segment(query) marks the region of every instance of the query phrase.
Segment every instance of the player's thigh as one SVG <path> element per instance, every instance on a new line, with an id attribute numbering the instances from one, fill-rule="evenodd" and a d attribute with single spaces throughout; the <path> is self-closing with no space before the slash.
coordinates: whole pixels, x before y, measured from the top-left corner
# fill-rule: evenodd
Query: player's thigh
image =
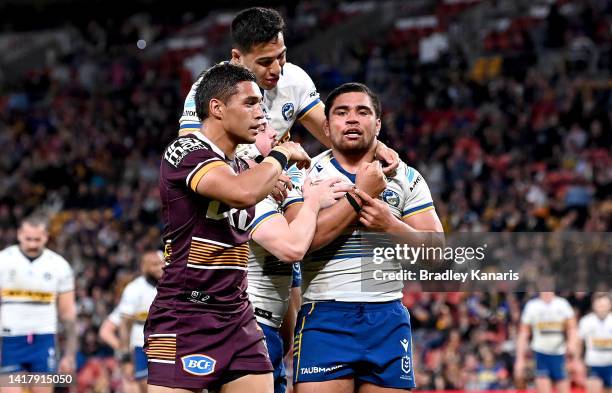
<path id="1" fill-rule="evenodd" d="M 570 391 L 570 384 L 569 379 L 566 378 L 566 379 L 558 381 L 555 384 L 555 386 L 557 393 L 569 393 Z"/>
<path id="2" fill-rule="evenodd" d="M 603 392 L 603 382 L 600 378 L 594 377 L 588 377 L 586 383 L 586 393 L 599 393 Z"/>
<path id="3" fill-rule="evenodd" d="M 193 390 L 181 388 L 174 388 L 156 385 L 152 385 L 148 384 L 147 387 L 147 393 L 201 393 L 203 389 L 195 389 Z"/>
<path id="4" fill-rule="evenodd" d="M 369 382 L 365 382 L 360 384 L 358 388 L 357 393 L 404 393 L 409 392 L 412 390 L 404 389 L 390 388 L 378 386 Z"/>
<path id="5" fill-rule="evenodd" d="M 346 377 L 328 381 L 320 382 L 301 382 L 294 385 L 294 393 L 353 393 L 355 388 L 354 378 L 350 377 Z"/>
<path id="6" fill-rule="evenodd" d="M 271 373 L 255 374 L 248 374 L 224 384 L 219 390 L 219 393 L 274 393 L 273 380 L 273 374 Z"/>
<path id="7" fill-rule="evenodd" d="M 539 393 L 551 393 L 552 389 L 552 383 L 550 378 L 546 377 L 536 377 L 535 382 L 536 388 L 536 392 Z"/>

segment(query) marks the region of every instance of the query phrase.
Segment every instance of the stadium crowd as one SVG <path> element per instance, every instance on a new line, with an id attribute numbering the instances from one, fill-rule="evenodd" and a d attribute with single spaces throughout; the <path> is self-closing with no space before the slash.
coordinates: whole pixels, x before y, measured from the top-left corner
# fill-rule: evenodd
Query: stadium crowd
<path id="1" fill-rule="evenodd" d="M 466 56 L 455 47 L 434 63 L 420 64 L 414 53 L 397 49 L 387 35 L 342 48 L 332 63 L 323 64 L 315 59 L 304 65 L 322 94 L 344 81 L 362 80 L 382 96 L 384 113 L 381 139 L 398 152 L 403 160 L 422 171 L 430 186 L 438 213 L 447 232 L 550 231 L 612 231 L 612 127 L 612 98 L 608 83 L 595 82 L 566 67 L 548 75 L 536 67 L 538 56 L 544 56 L 544 46 L 565 48 L 578 36 L 588 36 L 597 46 L 610 48 L 612 32 L 589 28 L 611 18 L 612 4 L 597 12 L 583 12 L 580 18 L 560 23 L 556 14 L 544 21 L 543 41 L 522 46 L 531 56 L 513 56 L 513 65 L 486 79 L 473 78 Z M 113 352 L 98 340 L 97 329 L 116 304 L 123 286 L 135 275 L 137 257 L 144 249 L 159 246 L 160 229 L 157 177 L 161 150 L 176 132 L 183 101 L 176 65 L 164 58 L 146 59 L 135 49 L 116 48 L 104 55 L 90 35 L 75 53 L 29 73 L 18 88 L 0 92 L 0 144 L 6 148 L 0 162 L 0 247 L 14 243 L 16 225 L 22 217 L 40 206 L 53 216 L 50 247 L 70 261 L 76 274 L 80 345 L 78 362 L 80 391 L 105 392 L 119 388 Z M 518 318 L 528 294 L 442 293 L 407 293 L 404 300 L 413 317 L 417 384 L 420 389 L 494 389 L 512 386 L 512 366 Z M 590 307 L 587 294 L 567 293 L 568 298 L 581 316 Z M 566 40 L 552 43 L 549 34 L 557 35 L 560 27 Z M 316 144 L 308 144 L 311 153 L 317 153 Z M 294 132 L 299 140 L 304 133 Z"/>

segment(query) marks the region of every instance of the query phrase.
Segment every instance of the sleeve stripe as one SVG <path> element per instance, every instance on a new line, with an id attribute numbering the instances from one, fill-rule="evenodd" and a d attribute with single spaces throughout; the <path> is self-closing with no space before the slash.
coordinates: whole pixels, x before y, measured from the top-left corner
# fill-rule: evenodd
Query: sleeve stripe
<path id="1" fill-rule="evenodd" d="M 433 209 L 433 202 L 431 202 L 403 211 L 402 218 L 416 214 L 421 212 L 427 210 Z"/>
<path id="2" fill-rule="evenodd" d="M 213 157 L 197 164 L 194 169 L 190 171 L 186 178 L 186 184 L 188 188 L 190 185 L 191 180 L 195 173 L 197 173 L 202 166 L 212 161 L 219 160 L 218 158 L 214 157 Z"/>
<path id="3" fill-rule="evenodd" d="M 199 130 L 201 128 L 201 124 L 197 123 L 186 123 L 184 124 L 180 124 L 180 130 L 189 129 L 195 129 Z"/>
<path id="4" fill-rule="evenodd" d="M 302 198 L 296 198 L 290 200 L 284 204 L 283 205 L 283 209 L 287 209 L 290 205 L 292 205 L 296 203 L 303 203 L 304 201 L 304 199 Z"/>
<path id="5" fill-rule="evenodd" d="M 252 235 L 257 228 L 264 222 L 271 218 L 272 218 L 277 215 L 281 215 L 276 211 L 270 211 L 262 215 L 255 220 L 248 226 L 252 229 L 250 229 L 249 234 Z"/>
<path id="6" fill-rule="evenodd" d="M 212 169 L 221 166 L 227 165 L 226 163 L 220 160 L 216 160 L 204 165 L 194 174 L 189 182 L 189 187 L 195 192 L 198 184 L 202 177 L 208 173 Z"/>
<path id="7" fill-rule="evenodd" d="M 313 101 L 308 105 L 299 113 L 298 112 L 297 118 L 298 120 L 305 116 L 313 109 L 319 104 L 322 104 L 321 100 L 318 97 L 317 99 Z"/>

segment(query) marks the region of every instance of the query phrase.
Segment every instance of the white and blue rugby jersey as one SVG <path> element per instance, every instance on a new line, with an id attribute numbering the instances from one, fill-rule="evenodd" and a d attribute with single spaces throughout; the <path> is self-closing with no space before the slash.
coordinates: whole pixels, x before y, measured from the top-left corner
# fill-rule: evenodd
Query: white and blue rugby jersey
<path id="1" fill-rule="evenodd" d="M 281 140 L 286 136 L 296 120 L 300 119 L 315 107 L 321 103 L 317 90 L 312 80 L 305 71 L 296 65 L 287 62 L 284 66 L 276 87 L 269 90 L 262 90 L 264 107 L 271 125 L 278 133 L 277 139 Z M 201 77 L 192 86 L 185 100 L 183 113 L 180 119 L 180 129 L 190 131 L 199 130 L 201 125 L 196 113 L 195 94 L 201 80 Z"/>
<path id="2" fill-rule="evenodd" d="M 380 264 L 374 264 L 371 257 L 373 247 L 379 246 L 373 239 L 371 233 L 365 237 L 360 236 L 364 233 L 361 226 L 354 226 L 328 245 L 306 256 L 302 264 L 302 288 L 304 302 L 331 300 L 353 302 L 384 302 L 402 298 L 402 280 L 376 280 L 373 271 L 380 270 L 387 272 L 398 272 L 401 268 L 398 261 L 391 261 Z M 393 215 L 400 219 L 433 209 L 433 201 L 428 186 L 418 171 L 401 162 L 394 177 L 387 179 L 387 187 L 378 198 L 388 204 Z M 313 161 L 308 177 L 314 180 L 322 180 L 334 177 L 339 177 L 354 184 L 356 176 L 343 169 L 329 150 L 316 157 Z"/>
<path id="3" fill-rule="evenodd" d="M 16 336 L 34 334 L 55 334 L 57 330 L 58 319 L 57 298 L 59 294 L 74 290 L 74 276 L 72 268 L 64 258 L 55 252 L 45 248 L 40 256 L 32 261 L 22 253 L 18 245 L 14 245 L 0 251 L 0 286 L 1 290 L 0 317 L 1 336 Z"/>
<path id="4" fill-rule="evenodd" d="M 249 298 L 253 305 L 256 318 L 258 322 L 276 328 L 280 327 L 288 306 L 293 270 L 292 265 L 280 261 L 256 242 L 251 239 L 248 266 L 248 290 Z M 303 183 L 304 173 L 294 165 L 287 170 L 286 174 L 290 177 L 294 187 L 282 203 L 277 202 L 270 195 L 256 205 L 254 218 L 249 228 L 251 234 L 265 221 L 284 212 L 288 206 L 303 201 L 300 189 Z"/>
<path id="5" fill-rule="evenodd" d="M 585 342 L 586 349 L 585 362 L 588 366 L 612 366 L 612 311 L 602 320 L 594 313 L 590 313 L 582 318 L 579 323 L 579 335 Z"/>

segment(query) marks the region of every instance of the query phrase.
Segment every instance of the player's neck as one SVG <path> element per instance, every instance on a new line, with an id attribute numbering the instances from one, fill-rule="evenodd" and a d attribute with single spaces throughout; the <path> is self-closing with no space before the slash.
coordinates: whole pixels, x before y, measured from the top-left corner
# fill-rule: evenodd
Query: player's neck
<path id="1" fill-rule="evenodd" d="M 374 161 L 375 157 L 375 150 L 371 149 L 367 151 L 361 152 L 357 152 L 353 154 L 344 152 L 340 152 L 332 147 L 332 153 L 334 157 L 341 166 L 347 171 L 351 173 L 356 173 L 361 163 L 370 163 Z"/>
<path id="2" fill-rule="evenodd" d="M 208 126 L 203 126 L 199 132 L 200 132 L 220 149 L 225 155 L 227 159 L 233 160 L 235 155 L 235 151 L 237 147 L 238 143 L 233 140 L 222 127 L 218 127 L 207 125 Z"/>

